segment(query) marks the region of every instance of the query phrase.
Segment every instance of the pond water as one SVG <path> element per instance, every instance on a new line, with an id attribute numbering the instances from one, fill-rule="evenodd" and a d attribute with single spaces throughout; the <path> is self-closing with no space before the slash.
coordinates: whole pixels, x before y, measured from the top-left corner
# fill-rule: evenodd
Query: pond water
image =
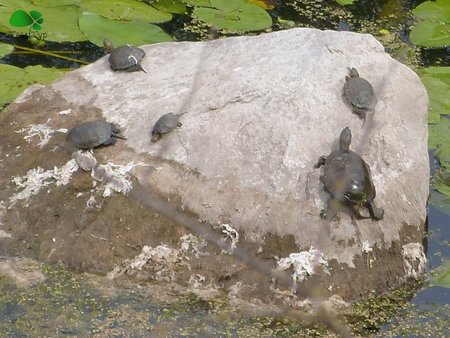
<path id="1" fill-rule="evenodd" d="M 285 318 L 275 319 L 271 317 L 250 318 L 243 314 L 229 313 L 229 309 L 219 302 L 204 302 L 189 298 L 166 302 L 134 286 L 112 285 L 98 277 L 76 275 L 59 268 L 38 265 L 35 269 L 42 271 L 47 277 L 46 282 L 24 291 L 13 286 L 0 278 L 0 331 L 14 337 L 67 335 L 78 336 L 90 335 L 111 336 L 143 336 L 150 331 L 157 336 L 270 336 L 322 335 L 324 328 L 312 326 L 306 327 Z M 413 18 L 411 11 L 424 1 L 360 0 L 349 6 L 343 7 L 334 1 L 292 0 L 288 1 L 265 1 L 276 6 L 270 12 L 273 22 L 272 30 L 278 30 L 293 26 L 299 26 L 372 33 L 378 37 L 392 56 L 412 67 L 450 66 L 449 47 L 424 48 L 414 47 L 409 39 Z M 399 317 L 388 320 L 374 320 L 377 324 L 357 332 L 364 334 L 375 333 L 382 335 L 402 336 L 416 333 L 417 327 L 427 327 L 440 336 L 448 335 L 450 295 L 449 288 L 424 286 L 401 312 L 390 312 Z M 18 49 L 2 58 L 0 62 L 20 67 L 35 65 L 65 69 L 73 69 L 96 60 L 105 54 L 105 50 L 90 42 L 46 42 L 39 50 L 63 55 L 65 58 Z M 431 271 L 450 258 L 450 203 L 432 188 L 431 203 L 428 209 L 428 266 Z M 167 33 L 178 40 L 197 40 L 205 37 L 207 29 L 193 20 L 189 15 L 174 14 L 172 20 L 158 25 Z M 0 33 L 0 42 L 36 49 L 26 36 L 16 36 Z M 436 170 L 439 163 L 430 151 L 432 175 Z M 46 314 L 42 319 L 40 313 L 44 307 Z M 230 33 L 219 32 L 219 35 L 234 35 Z"/>

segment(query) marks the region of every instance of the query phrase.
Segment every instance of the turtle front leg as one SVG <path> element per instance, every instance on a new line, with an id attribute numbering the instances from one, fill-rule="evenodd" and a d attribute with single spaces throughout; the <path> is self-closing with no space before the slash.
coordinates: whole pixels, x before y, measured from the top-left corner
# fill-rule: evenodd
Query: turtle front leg
<path id="1" fill-rule="evenodd" d="M 126 71 L 131 72 L 141 71 L 145 73 L 147 73 L 142 67 L 140 64 L 135 64 L 137 65 L 133 65 L 127 68 Z"/>
<path id="2" fill-rule="evenodd" d="M 102 145 L 106 146 L 110 145 L 114 145 L 116 142 L 117 141 L 116 138 L 112 137 L 111 138 L 104 142 Z"/>
<path id="3" fill-rule="evenodd" d="M 372 218 L 372 219 L 377 220 L 381 220 L 384 216 L 384 209 L 375 207 L 375 206 L 368 202 L 367 207 Z"/>
<path id="4" fill-rule="evenodd" d="M 327 158 L 328 157 L 324 155 L 320 157 L 318 163 L 313 167 L 318 168 L 325 164 Z"/>

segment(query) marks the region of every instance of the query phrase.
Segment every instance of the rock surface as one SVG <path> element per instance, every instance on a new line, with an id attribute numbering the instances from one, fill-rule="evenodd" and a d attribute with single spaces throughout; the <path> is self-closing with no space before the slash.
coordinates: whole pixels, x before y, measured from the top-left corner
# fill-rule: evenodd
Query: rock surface
<path id="1" fill-rule="evenodd" d="M 0 253 L 26 254 L 94 271 L 107 272 L 125 259 L 135 259 L 165 244 L 182 251 L 171 252 L 171 265 L 184 260 L 181 237 L 187 231 L 123 195 L 136 184 L 169 200 L 173 206 L 219 228 L 210 230 L 228 234 L 230 243 L 249 250 L 263 259 L 286 258 L 279 265 L 290 269 L 298 258 L 321 265 L 328 273 L 322 283 L 330 292 L 352 299 L 399 284 L 409 276 L 418 277 L 423 273 L 424 254 L 421 243 L 424 236 L 429 173 L 427 146 L 427 94 L 417 75 L 384 52 L 383 46 L 370 35 L 309 29 L 294 29 L 251 37 L 238 37 L 198 43 L 184 42 L 143 46 L 146 56 L 141 64 L 148 72 L 124 73 L 111 71 L 105 57 L 90 65 L 70 73 L 49 86 L 30 88 L 0 116 L 2 131 L 0 138 L 0 197 L 3 207 L 0 229 Z M 386 211 L 382 221 L 354 220 L 344 212 L 332 223 L 318 217 L 328 198 L 319 180 L 321 170 L 313 168 L 319 157 L 337 148 L 339 133 L 347 125 L 354 135 L 351 149 L 358 152 L 370 166 L 377 193 L 375 203 Z M 127 139 L 112 146 L 94 150 L 92 176 L 80 169 L 66 148 L 64 131 L 81 122 L 101 118 L 116 124 Z M 201 255 L 192 248 L 190 264 L 196 259 L 202 263 L 197 272 L 184 268 L 184 275 L 169 271 L 164 278 L 186 282 L 196 273 L 215 285 L 224 276 L 233 283 L 244 280 L 251 284 L 256 277 L 230 255 Z M 349 67 L 355 67 L 373 86 L 378 100 L 364 127 L 343 98 L 343 88 Z M 180 126 L 154 144 L 150 140 L 152 127 L 159 117 L 167 112 L 182 113 Z M 303 265 L 296 276 L 300 281 L 313 272 Z M 220 254 L 220 250 L 208 245 L 206 251 Z"/>

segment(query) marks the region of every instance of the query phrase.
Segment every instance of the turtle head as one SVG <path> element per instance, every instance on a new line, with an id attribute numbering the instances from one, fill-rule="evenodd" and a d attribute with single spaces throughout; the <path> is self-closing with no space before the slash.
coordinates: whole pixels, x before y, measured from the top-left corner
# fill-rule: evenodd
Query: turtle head
<path id="1" fill-rule="evenodd" d="M 104 38 L 103 43 L 104 48 L 108 50 L 109 54 L 110 53 L 114 50 L 114 48 L 111 42 L 108 38 Z"/>
<path id="2" fill-rule="evenodd" d="M 359 74 L 356 68 L 352 67 L 349 71 L 349 75 L 351 78 L 355 78 L 359 77 Z"/>
<path id="3" fill-rule="evenodd" d="M 342 151 L 348 151 L 350 146 L 352 134 L 351 136 L 351 130 L 347 127 L 345 127 L 342 131 L 340 135 L 339 142 L 339 149 Z"/>
<path id="4" fill-rule="evenodd" d="M 126 140 L 126 138 L 122 135 L 120 130 L 112 123 L 110 124 L 111 126 L 111 136 L 117 138 Z"/>

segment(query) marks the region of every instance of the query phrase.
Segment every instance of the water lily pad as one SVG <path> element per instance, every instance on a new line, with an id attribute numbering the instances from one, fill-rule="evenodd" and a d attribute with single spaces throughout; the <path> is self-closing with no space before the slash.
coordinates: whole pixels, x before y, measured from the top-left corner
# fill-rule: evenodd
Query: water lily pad
<path id="1" fill-rule="evenodd" d="M 210 0 L 184 0 L 185 3 L 192 6 L 199 6 L 210 7 L 211 5 Z"/>
<path id="2" fill-rule="evenodd" d="M 358 1 L 356 0 L 337 0 L 335 1 L 341 5 L 348 5 L 353 4 L 351 3 Z"/>
<path id="3" fill-rule="evenodd" d="M 169 13 L 161 11 L 146 3 L 134 0 L 92 0 L 90 1 L 84 1 L 81 6 L 82 11 L 95 13 L 109 19 L 124 20 L 140 20 L 154 23 L 170 21 L 173 16 Z"/>
<path id="4" fill-rule="evenodd" d="M 435 123 L 439 121 L 441 115 L 448 115 L 450 112 L 450 67 L 430 67 L 419 70 L 422 81 L 427 89 L 430 100 L 430 109 L 428 119 L 428 123 Z"/>
<path id="5" fill-rule="evenodd" d="M 450 146 L 450 119 L 444 118 L 440 118 L 439 122 L 435 124 L 429 124 L 429 136 L 428 145 L 429 149 L 436 149 L 444 145 L 449 144 Z"/>
<path id="6" fill-rule="evenodd" d="M 83 0 L 39 0 L 39 4 L 40 6 L 51 7 L 56 7 L 70 5 L 79 5 L 81 4 Z"/>
<path id="7" fill-rule="evenodd" d="M 181 0 L 147 0 L 146 2 L 150 4 L 158 10 L 170 13 L 183 14 L 186 12 L 186 7 L 185 3 Z"/>
<path id="8" fill-rule="evenodd" d="M 433 181 L 433 185 L 436 189 L 438 182 L 440 187 L 438 190 L 441 192 L 446 193 L 444 190 L 443 185 L 450 186 L 450 119 L 446 118 L 441 118 L 438 123 L 429 125 L 429 138 L 428 145 L 430 149 L 435 149 L 434 154 L 439 161 L 442 166 L 444 171 L 440 173 L 440 177 Z M 450 187 L 447 196 L 450 196 Z"/>
<path id="9" fill-rule="evenodd" d="M 440 164 L 446 168 L 448 170 L 450 170 L 450 144 L 446 144 L 441 146 L 436 150 L 434 155 L 439 159 Z"/>
<path id="10" fill-rule="evenodd" d="M 410 38 L 414 44 L 429 47 L 434 47 L 450 45 L 450 2 L 447 0 L 437 0 L 435 1 L 427 1 L 419 5 L 412 11 L 418 21 L 418 23 L 411 29 Z"/>
<path id="11" fill-rule="evenodd" d="M 274 0 L 248 0 L 249 3 L 253 4 L 262 8 L 266 10 L 270 10 L 274 8 L 276 3 Z"/>
<path id="12" fill-rule="evenodd" d="M 439 269 L 440 270 L 438 274 L 432 278 L 431 284 L 434 286 L 439 286 L 447 288 L 450 288 L 450 260 L 446 260 L 441 266 Z"/>
<path id="13" fill-rule="evenodd" d="M 236 32 L 243 31 L 255 31 L 264 29 L 270 27 L 272 24 L 272 20 L 269 14 L 261 8 L 255 5 L 250 4 L 243 0 L 210 0 L 210 7 L 194 7 L 194 14 L 201 20 L 218 29 L 223 29 Z"/>
<path id="14" fill-rule="evenodd" d="M 0 43 L 0 58 L 4 57 L 6 55 L 10 54 L 14 49 L 14 47 L 8 44 L 2 43 Z"/>
<path id="15" fill-rule="evenodd" d="M 83 13 L 79 19 L 79 24 L 80 28 L 89 39 L 92 42 L 99 46 L 103 46 L 103 38 L 108 37 L 115 46 L 118 46 L 128 44 L 138 45 L 172 41 L 172 38 L 159 27 L 143 21 L 137 20 L 125 21 L 121 21 L 104 18 L 94 13 Z"/>
<path id="16" fill-rule="evenodd" d="M 2 80 L 0 83 L 0 104 L 13 101 L 24 89 L 35 83 L 47 84 L 52 82 L 66 72 L 66 71 L 53 68 L 45 68 L 41 66 L 30 66 L 22 69 L 17 67 L 3 64 L 0 64 L 0 77 Z"/>

